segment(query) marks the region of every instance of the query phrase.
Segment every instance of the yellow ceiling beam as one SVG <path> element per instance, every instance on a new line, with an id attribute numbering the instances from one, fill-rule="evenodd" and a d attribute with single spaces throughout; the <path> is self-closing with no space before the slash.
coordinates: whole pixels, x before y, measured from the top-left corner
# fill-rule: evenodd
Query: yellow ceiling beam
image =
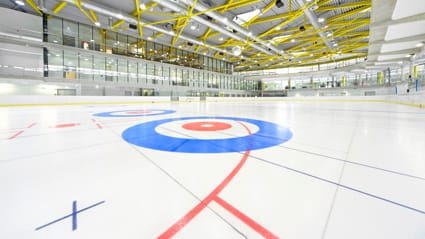
<path id="1" fill-rule="evenodd" d="M 363 36 L 368 37 L 369 35 L 369 31 L 362 31 L 360 32 L 348 32 L 343 35 L 346 37 L 350 37 Z"/>
<path id="2" fill-rule="evenodd" d="M 116 22 L 112 24 L 112 29 L 115 30 L 126 21 L 122 20 L 119 20 L 117 21 Z"/>
<path id="3" fill-rule="evenodd" d="M 89 10 L 90 15 L 91 15 L 93 20 L 96 22 L 98 21 L 98 19 L 96 14 L 93 10 Z"/>
<path id="4" fill-rule="evenodd" d="M 334 0 L 321 0 L 319 1 L 318 1 L 317 5 L 320 7 L 325 5 Z"/>
<path id="5" fill-rule="evenodd" d="M 319 8 L 314 12 L 319 12 L 330 11 L 340 9 L 349 8 L 353 8 L 366 6 L 370 7 L 371 6 L 371 2 L 369 1 L 365 1 L 361 2 L 357 2 L 349 3 L 343 5 L 331 6 L 324 6 Z"/>
<path id="6" fill-rule="evenodd" d="M 299 30 L 298 26 L 294 32 L 293 30 L 293 33 L 286 36 L 287 37 L 282 37 L 273 41 L 274 42 L 277 44 L 281 44 L 286 42 L 292 39 L 296 39 L 298 42 L 298 38 L 296 38 L 300 35 L 306 35 L 307 38 L 310 34 L 308 34 L 309 31 L 313 29 L 314 28 L 310 25 L 308 25 L 304 28 L 307 29 L 303 32 L 299 31 Z M 311 37 L 314 37 L 313 33 L 311 33 Z M 283 32 L 287 33 L 286 31 Z M 292 31 L 287 31 L 290 32 Z"/>
<path id="7" fill-rule="evenodd" d="M 174 47 L 180 36 L 183 33 L 184 29 L 189 22 L 189 20 L 192 15 L 192 13 L 197 3 L 197 0 L 194 0 L 192 6 L 189 6 L 187 12 L 187 18 L 180 18 L 177 22 L 177 26 L 176 24 L 175 31 L 176 33 L 172 40 L 172 42 L 171 46 Z"/>
<path id="8" fill-rule="evenodd" d="M 153 22 L 149 22 L 141 24 L 142 26 L 155 25 L 167 23 L 175 21 L 178 21 L 180 19 L 186 19 L 190 18 L 188 16 L 184 16 L 178 15 L 178 17 L 166 19 Z"/>
<path id="9" fill-rule="evenodd" d="M 248 27 L 252 22 L 256 20 L 261 16 L 266 13 L 273 8 L 276 4 L 276 0 L 271 1 L 266 7 L 264 7 L 261 11 L 261 12 L 249 20 L 247 23 L 243 24 L 244 27 Z"/>
<path id="10" fill-rule="evenodd" d="M 135 17 L 137 17 L 138 25 L 138 29 L 140 38 L 144 37 L 143 36 L 143 24 L 141 24 L 141 14 L 145 12 L 149 9 L 156 6 L 158 4 L 155 2 L 149 2 L 145 4 L 145 8 L 143 9 L 140 8 L 140 4 L 139 0 L 135 0 L 135 11 L 134 11 L 130 14 Z"/>
<path id="11" fill-rule="evenodd" d="M 38 8 L 37 4 L 32 0 L 26 0 L 26 2 L 34 9 L 32 10 L 36 11 L 41 17 L 43 14 Z"/>
<path id="12" fill-rule="evenodd" d="M 272 66 L 271 66 L 266 69 L 274 69 L 286 67 L 297 66 L 308 66 L 320 64 L 326 64 L 330 62 L 319 62 L 315 61 L 320 59 L 319 58 L 315 59 L 309 59 L 302 62 L 304 63 L 294 62 L 288 62 L 284 63 L 284 62 L 277 63 Z M 356 56 L 352 56 L 344 58 L 339 59 L 335 59 L 333 62 L 347 61 L 348 60 L 355 59 L 366 55 L 364 54 L 357 54 Z M 255 70 L 259 70 L 257 69 L 252 69 Z"/>
<path id="13" fill-rule="evenodd" d="M 304 10 L 308 9 L 309 8 L 315 4 L 315 1 L 311 1 L 313 2 L 306 4 L 300 8 L 289 17 L 289 18 L 275 26 L 264 32 L 257 37 L 261 38 L 267 36 L 274 32 L 278 27 L 282 27 L 288 24 L 296 19 L 300 17 L 304 14 Z"/>
<path id="14" fill-rule="evenodd" d="M 241 0 L 236 2 L 230 1 L 227 2 L 229 3 L 212 8 L 211 8 L 206 11 L 204 11 L 204 13 L 210 11 L 226 11 L 235 9 L 250 5 L 264 0 Z"/>
<path id="15" fill-rule="evenodd" d="M 351 43 L 353 44 L 346 44 L 341 47 L 340 45 L 341 48 L 345 48 L 345 50 L 349 49 L 350 50 L 358 49 L 359 48 L 363 48 L 368 46 L 368 42 L 359 42 L 355 44 Z"/>
<path id="16" fill-rule="evenodd" d="M 329 24 L 327 25 L 331 28 L 333 27 L 337 28 L 340 28 L 341 26 L 345 26 L 347 25 L 347 21 L 342 20 L 344 21 L 336 21 Z M 364 24 L 362 23 L 370 24 L 370 18 L 362 18 L 360 19 L 356 19 L 356 20 L 351 22 L 351 24 Z"/>
<path id="17" fill-rule="evenodd" d="M 59 2 L 52 10 L 52 12 L 55 14 L 57 14 L 69 3 L 65 2 L 61 1 L 63 2 Z"/>
<path id="18" fill-rule="evenodd" d="M 144 37 L 143 36 L 143 29 L 140 21 L 141 17 L 141 12 L 139 0 L 135 0 L 135 9 L 137 20 L 138 30 L 140 38 Z"/>
<path id="19" fill-rule="evenodd" d="M 147 10 L 143 11 L 143 14 L 146 15 L 165 16 L 163 17 L 173 17 L 175 18 L 182 15 L 179 14 L 177 13 L 166 13 L 162 12 L 150 11 L 145 11 Z"/>
<path id="20" fill-rule="evenodd" d="M 245 27 L 247 27 L 261 15 L 265 14 L 266 13 L 273 7 L 276 5 L 276 0 L 274 0 L 261 10 L 261 14 L 259 14 L 253 18 L 248 22 L 242 25 Z M 220 47 L 237 46 L 244 46 L 245 44 L 246 43 L 239 42 L 235 42 L 231 40 L 233 39 L 228 39 L 225 43 L 221 44 Z M 208 37 L 210 38 L 221 33 L 217 32 L 213 32 L 213 33 L 208 32 L 208 34 L 204 34 L 203 39 L 205 39 Z M 229 0 L 227 4 L 227 5 L 231 4 L 232 0 Z"/>
<path id="21" fill-rule="evenodd" d="M 352 16 L 363 12 L 363 13 L 367 12 L 370 8 L 370 6 L 365 6 L 355 9 L 351 10 L 347 12 L 343 13 L 339 15 L 337 15 L 328 19 L 327 22 L 329 24 L 335 21 L 336 21 L 347 18 Z"/>
<path id="22" fill-rule="evenodd" d="M 369 37 L 369 34 L 363 34 L 365 35 L 360 35 L 349 38 L 346 39 L 339 42 L 341 44 L 346 44 L 350 43 L 350 44 L 361 41 Z"/>
<path id="23" fill-rule="evenodd" d="M 213 8 L 208 9 L 204 11 L 193 14 L 193 16 L 201 15 L 211 11 L 219 11 L 222 13 L 228 10 L 230 10 L 253 4 L 262 1 L 260 0 L 243 0 L 236 2 L 232 0 L 228 0 L 226 4 Z M 213 32 L 209 27 L 207 30 L 199 39 L 204 41 L 205 43 L 207 39 L 217 35 L 221 33 L 217 32 Z M 271 9 L 274 5 L 270 4 L 265 8 L 263 9 L 263 13 L 264 13 Z M 223 44 L 228 44 L 229 42 L 227 41 Z M 243 43 L 240 44 L 243 45 Z M 230 40 L 232 39 L 227 39 Z"/>
<path id="24" fill-rule="evenodd" d="M 184 27 L 185 20 L 184 22 L 183 18 L 178 18 L 178 21 L 177 19 L 176 24 L 174 28 L 174 32 L 177 34 L 172 38 L 171 46 L 174 47 L 175 47 L 175 45 L 180 35 L 179 32 L 180 34 L 180 29 L 183 25 Z"/>
<path id="25" fill-rule="evenodd" d="M 75 5 L 81 12 L 82 13 L 94 24 L 96 22 L 88 12 L 87 14 L 87 12 L 81 5 L 81 0 L 73 0 L 73 1 Z"/>
<path id="26" fill-rule="evenodd" d="M 364 24 L 357 24 L 351 27 L 345 28 L 343 28 L 334 32 L 333 34 L 333 38 L 334 37 L 344 36 L 345 33 L 351 32 L 357 29 L 365 26 L 369 24 L 366 23 L 362 23 Z"/>
<path id="27" fill-rule="evenodd" d="M 282 13 L 284 14 L 280 14 L 272 16 L 267 17 L 259 18 L 252 22 L 251 25 L 256 24 L 260 24 L 268 22 L 277 20 L 281 20 L 285 18 L 287 18 L 292 15 L 289 13 Z"/>
<path id="28" fill-rule="evenodd" d="M 198 39 L 202 40 L 205 44 L 207 39 L 208 38 L 211 36 L 212 30 L 212 29 L 208 27 L 208 28 L 204 34 L 200 37 Z M 233 0 L 228 0 L 224 6 L 224 7 L 221 11 L 220 9 L 220 13 L 224 13 L 233 2 Z M 220 33 L 216 32 L 213 34 L 216 35 Z"/>
<path id="29" fill-rule="evenodd" d="M 309 35 L 311 36 L 301 37 L 296 38 L 296 41 L 299 42 L 306 42 L 306 41 L 311 43 L 312 42 L 319 40 L 320 40 L 320 36 L 314 35 Z"/>
<path id="30" fill-rule="evenodd" d="M 222 11 L 222 13 L 228 10 L 228 6 L 233 3 L 233 0 L 228 0 L 226 4 L 224 9 L 220 10 L 221 13 Z"/>
<path id="31" fill-rule="evenodd" d="M 225 12 L 225 11 L 234 9 L 253 4 L 264 0 L 243 0 L 236 2 L 234 2 L 230 0 L 227 0 L 229 1 L 225 4 L 212 8 L 192 14 L 192 16 L 197 16 L 202 15 L 208 12 L 215 11 Z"/>

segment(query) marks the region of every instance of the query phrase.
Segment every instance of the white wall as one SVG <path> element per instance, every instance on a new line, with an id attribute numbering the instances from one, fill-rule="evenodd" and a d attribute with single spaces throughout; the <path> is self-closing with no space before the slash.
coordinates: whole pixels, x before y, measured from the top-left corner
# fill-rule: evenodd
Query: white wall
<path id="1" fill-rule="evenodd" d="M 73 83 L 51 82 L 45 82 L 41 80 L 15 79 L 12 80 L 4 78 L 0 78 L 0 96 L 21 95 L 48 95 L 53 96 L 57 94 L 57 89 L 75 89 L 77 95 L 81 95 L 81 85 Z"/>
<path id="2" fill-rule="evenodd" d="M 28 39 L 38 40 L 40 43 L 42 39 L 42 19 L 41 17 L 5 8 L 0 8 L 0 15 L 3 20 L 0 24 L 0 36 L 5 40 L 0 40 L 0 75 L 31 76 L 42 76 L 43 62 L 43 52 L 41 47 L 32 47 L 24 43 L 19 43 L 18 39 L 30 40 Z"/>
<path id="3" fill-rule="evenodd" d="M 0 7 L 0 15 L 3 20 L 1 21 L 0 26 L 0 35 L 6 33 L 22 36 L 31 37 L 35 38 L 42 39 L 43 28 L 42 23 L 42 17 L 38 16 L 13 10 L 8 8 L 4 8 Z"/>
<path id="4" fill-rule="evenodd" d="M 0 96 L 0 106 L 7 106 L 10 104 L 73 104 L 94 104 L 98 103 L 102 104 L 107 103 L 112 104 L 147 103 L 170 103 L 171 101 L 170 97 L 134 97 L 116 96 L 112 97 L 86 96 Z M 360 97 L 356 96 L 346 97 L 300 97 L 296 98 L 290 97 L 269 97 L 265 98 L 257 97 L 250 98 L 230 97 L 207 97 L 206 101 L 215 102 L 266 102 L 270 101 L 293 102 L 293 101 L 300 102 L 313 102 L 317 101 L 322 103 L 337 101 L 349 101 L 365 103 L 365 101 L 387 103 L 405 104 L 418 107 L 419 106 L 425 109 L 425 94 L 418 94 L 416 95 L 394 96 L 376 96 Z M 200 101 L 200 97 L 179 97 L 179 102 L 193 102 Z"/>
<path id="5" fill-rule="evenodd" d="M 396 88 L 397 86 L 397 95 L 405 95 L 420 94 L 415 92 L 415 89 L 410 89 L 410 93 L 407 93 L 407 87 L 408 89 L 407 83 L 403 83 L 396 86 L 385 87 L 375 87 L 353 88 L 322 88 L 306 89 L 302 89 L 292 90 L 288 91 L 288 96 L 292 97 L 307 96 L 369 96 L 367 95 L 387 96 L 396 95 Z M 425 92 L 425 88 L 423 86 L 418 90 L 421 92 Z"/>
<path id="6" fill-rule="evenodd" d="M 28 46 L 5 43 L 0 42 L 0 75 L 28 76 L 34 76 L 39 77 L 43 76 L 43 59 L 42 48 L 37 48 Z"/>
<path id="7" fill-rule="evenodd" d="M 6 105 L 9 104 L 54 104 L 85 103 L 89 104 L 104 103 L 129 103 L 164 102 L 169 102 L 171 97 L 127 97 L 123 96 L 121 97 L 117 96 L 113 97 L 91 96 L 24 96 L 26 95 L 19 96 L 13 95 L 15 96 L 0 96 L 0 107 L 2 103 Z"/>

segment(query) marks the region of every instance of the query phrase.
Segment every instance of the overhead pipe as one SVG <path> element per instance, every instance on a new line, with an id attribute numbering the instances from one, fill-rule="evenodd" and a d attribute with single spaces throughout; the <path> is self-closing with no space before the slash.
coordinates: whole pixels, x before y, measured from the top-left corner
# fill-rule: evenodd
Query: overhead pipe
<path id="1" fill-rule="evenodd" d="M 132 24 L 139 26 L 138 20 L 133 17 L 129 15 L 118 12 L 114 9 L 105 7 L 90 1 L 86 0 L 81 2 L 81 6 L 87 9 L 92 10 L 100 14 L 116 18 L 119 13 L 123 17 L 120 19 Z M 214 50 L 219 52 L 226 53 L 226 51 L 222 49 L 206 44 L 202 41 L 180 34 L 180 38 L 194 43 Z M 146 25 L 146 27 L 156 32 L 160 32 L 167 35 L 175 36 L 175 33 L 171 31 L 165 29 L 154 25 Z M 67 2 L 71 4 L 75 4 L 73 0 L 61 0 Z M 140 22 L 140 24 L 144 24 L 144 22 Z"/>
<path id="2" fill-rule="evenodd" d="M 321 29 L 321 27 L 318 21 L 318 19 L 314 12 L 309 8 L 306 8 L 304 11 L 305 15 L 306 15 L 310 22 L 318 33 L 318 34 L 325 44 L 329 49 L 333 49 L 333 47 L 331 43 L 328 39 L 324 32 Z M 304 6 L 305 3 L 304 0 L 296 0 L 296 1 L 300 7 Z"/>
<path id="3" fill-rule="evenodd" d="M 239 32 L 245 36 L 252 39 L 257 42 L 261 44 L 268 49 L 270 49 L 274 51 L 274 52 L 278 54 L 282 54 L 283 50 L 277 48 L 271 45 L 269 45 L 255 35 L 251 32 L 241 26 L 233 21 L 232 19 L 228 19 L 223 15 L 215 11 L 207 11 L 210 8 L 199 1 L 195 4 L 195 9 L 201 12 L 202 12 L 206 11 L 204 14 L 212 18 L 225 25 L 227 25 L 238 32 Z M 195 1 L 191 0 L 186 0 L 188 5 L 193 5 Z"/>
<path id="4" fill-rule="evenodd" d="M 247 40 L 234 33 L 229 31 L 221 26 L 220 26 L 205 19 L 199 16 L 193 16 L 190 18 L 217 31 L 221 33 L 239 41 L 246 42 L 247 42 Z M 187 11 L 184 8 L 174 3 L 167 0 L 152 0 L 159 4 L 172 10 L 178 12 Z M 270 51 L 261 47 L 256 44 L 253 44 L 250 46 L 269 55 L 273 56 L 274 54 Z"/>

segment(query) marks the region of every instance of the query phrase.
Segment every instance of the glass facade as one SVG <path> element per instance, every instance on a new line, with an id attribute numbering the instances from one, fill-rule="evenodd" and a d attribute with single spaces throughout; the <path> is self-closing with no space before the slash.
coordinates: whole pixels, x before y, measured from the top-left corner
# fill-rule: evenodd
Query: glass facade
<path id="1" fill-rule="evenodd" d="M 243 80 L 242 76 L 232 74 L 233 67 L 231 63 L 202 55 L 167 46 L 135 37 L 82 24 L 59 18 L 52 17 L 47 20 L 47 35 L 44 39 L 53 44 L 47 47 L 46 76 L 56 78 L 60 78 L 68 80 L 78 80 L 82 82 L 110 82 L 125 83 L 135 87 L 146 88 L 146 86 L 154 88 L 181 88 L 186 89 L 187 95 L 217 95 L 219 91 L 239 90 L 250 91 L 253 96 L 257 85 L 256 81 Z M 56 48 L 55 44 L 62 45 Z"/>
<path id="2" fill-rule="evenodd" d="M 48 73 L 48 77 L 55 78 L 62 78 L 68 80 L 78 80 L 84 82 L 113 82 L 137 85 L 146 85 L 176 87 L 181 87 L 193 89 L 238 90 L 255 91 L 257 85 L 256 81 L 246 80 L 239 76 L 213 72 L 187 67 L 178 66 L 164 63 L 138 59 L 111 54 L 101 54 L 93 52 L 80 50 L 68 50 L 53 48 L 47 48 L 48 56 L 48 61 L 47 65 Z"/>
<path id="3" fill-rule="evenodd" d="M 109 54 L 129 56 L 148 60 L 183 66 L 211 71 L 220 73 L 229 74 L 233 74 L 233 67 L 232 63 L 204 55 L 195 53 L 181 49 L 168 46 L 152 41 L 141 39 L 137 37 L 123 34 L 108 30 L 102 29 L 96 27 L 74 22 L 56 17 L 52 17 L 47 20 L 47 41 L 53 43 L 68 46 L 103 52 Z"/>

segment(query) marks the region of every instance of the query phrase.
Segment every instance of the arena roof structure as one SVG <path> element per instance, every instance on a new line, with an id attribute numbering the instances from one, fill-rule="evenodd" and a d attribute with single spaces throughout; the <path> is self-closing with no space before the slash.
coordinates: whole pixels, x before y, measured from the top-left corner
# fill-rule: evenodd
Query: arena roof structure
<path id="1" fill-rule="evenodd" d="M 95 25 L 101 28 L 135 35 L 143 39 L 158 42 L 168 46 L 202 54 L 225 60 L 233 63 L 236 71 L 249 71 L 318 64 L 360 58 L 368 59 L 367 67 L 377 67 L 388 64 L 396 64 L 409 58 L 418 56 L 423 50 L 425 27 L 425 5 L 419 0 L 406 1 L 400 0 L 249 0 L 124 0 L 120 1 L 110 0 L 48 0 L 40 1 L 30 0 L 22 1 L 2 0 L 0 5 L 38 14 L 46 13 Z M 164 52 L 157 52 L 159 58 Z"/>

